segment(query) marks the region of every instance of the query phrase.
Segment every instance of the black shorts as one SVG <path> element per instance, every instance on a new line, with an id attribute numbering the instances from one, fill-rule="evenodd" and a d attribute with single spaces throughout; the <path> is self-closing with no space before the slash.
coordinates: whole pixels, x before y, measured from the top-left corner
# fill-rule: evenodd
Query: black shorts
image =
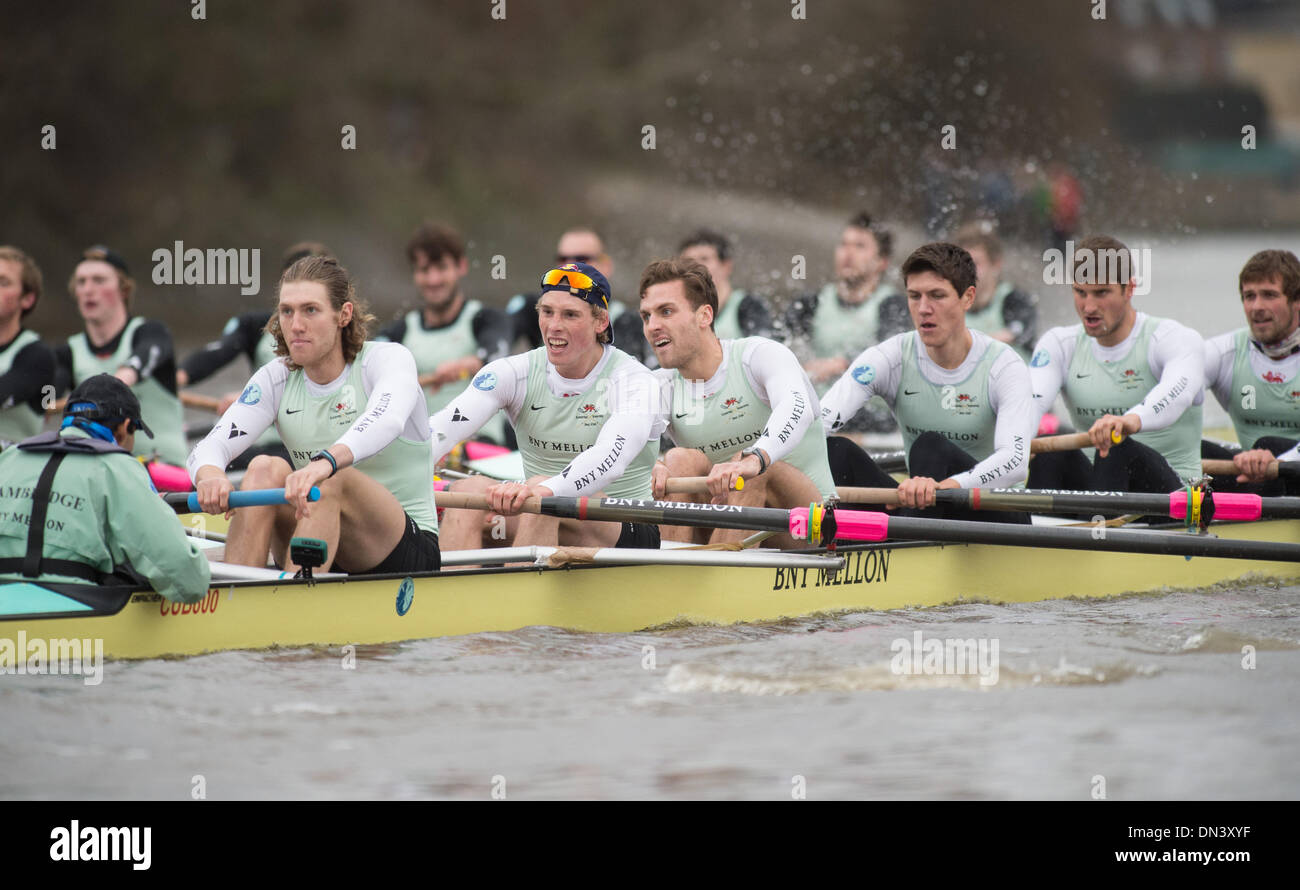
<path id="1" fill-rule="evenodd" d="M 402 537 L 393 550 L 382 562 L 369 570 L 349 574 L 410 574 L 420 572 L 439 571 L 441 564 L 438 533 L 421 529 L 410 516 L 406 515 L 406 527 Z"/>
<path id="2" fill-rule="evenodd" d="M 615 545 L 616 548 L 649 549 L 659 549 L 661 541 L 660 531 L 658 525 L 641 523 L 625 523 L 621 524 L 622 528 L 620 536 Z"/>

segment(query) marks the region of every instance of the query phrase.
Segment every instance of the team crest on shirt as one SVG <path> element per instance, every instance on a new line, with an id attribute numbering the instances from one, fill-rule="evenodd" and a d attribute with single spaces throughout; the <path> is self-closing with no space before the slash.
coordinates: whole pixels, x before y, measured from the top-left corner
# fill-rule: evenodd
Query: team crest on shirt
<path id="1" fill-rule="evenodd" d="M 599 427 L 603 425 L 606 419 L 605 413 L 599 409 L 597 405 L 590 402 L 582 404 L 578 409 L 576 417 L 580 425 L 587 428 Z"/>
<path id="2" fill-rule="evenodd" d="M 851 372 L 852 377 L 855 381 L 864 386 L 868 385 L 874 380 L 875 374 L 874 368 L 869 365 L 860 365 L 853 368 Z"/>
<path id="3" fill-rule="evenodd" d="M 1145 384 L 1137 370 L 1132 368 L 1126 368 L 1118 375 L 1118 381 L 1123 388 L 1127 390 L 1134 390 L 1143 388 Z"/>
<path id="4" fill-rule="evenodd" d="M 332 421 L 342 420 L 350 421 L 357 411 L 355 387 L 350 384 L 342 386 L 331 404 L 328 419 Z"/>
<path id="5" fill-rule="evenodd" d="M 741 396 L 731 396 L 722 400 L 718 407 L 720 415 L 732 419 L 738 419 L 750 406 L 748 402 Z"/>
<path id="6" fill-rule="evenodd" d="M 952 385 L 947 385 L 942 388 L 941 403 L 942 408 L 963 416 L 970 414 L 981 407 L 975 394 L 959 391 L 957 387 Z"/>
<path id="7" fill-rule="evenodd" d="M 1270 370 L 1264 372 L 1261 376 L 1264 381 L 1271 383 L 1281 383 L 1285 382 L 1285 377 Z"/>
<path id="8" fill-rule="evenodd" d="M 1030 361 L 1030 367 L 1044 367 L 1050 363 L 1050 354 L 1044 349 L 1038 349 L 1033 355 Z"/>
<path id="9" fill-rule="evenodd" d="M 252 406 L 259 403 L 262 395 L 260 387 L 257 384 L 249 383 L 241 394 L 238 400 L 241 404 Z"/>

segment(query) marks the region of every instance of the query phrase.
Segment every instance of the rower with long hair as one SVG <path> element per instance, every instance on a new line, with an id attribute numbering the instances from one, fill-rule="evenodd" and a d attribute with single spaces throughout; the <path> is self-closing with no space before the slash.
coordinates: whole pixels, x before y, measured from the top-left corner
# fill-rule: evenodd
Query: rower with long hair
<path id="1" fill-rule="evenodd" d="M 410 351 L 396 343 L 365 342 L 373 319 L 357 296 L 349 273 L 331 257 L 303 257 L 284 272 L 278 287 L 278 302 L 269 329 L 276 339 L 276 358 L 260 368 L 208 436 L 197 445 L 187 462 L 203 512 L 225 512 L 233 485 L 225 474 L 226 465 L 269 426 L 275 423 L 293 462 L 263 454 L 249 464 L 241 489 L 285 488 L 286 505 L 237 509 L 231 522 L 226 552 L 228 563 L 265 566 L 269 550 L 277 565 L 296 570 L 288 552 L 290 538 L 300 536 L 324 539 L 329 547 L 325 566 L 355 574 L 430 571 L 440 567 L 427 412 Z M 313 485 L 322 490 L 320 503 L 307 503 Z"/>

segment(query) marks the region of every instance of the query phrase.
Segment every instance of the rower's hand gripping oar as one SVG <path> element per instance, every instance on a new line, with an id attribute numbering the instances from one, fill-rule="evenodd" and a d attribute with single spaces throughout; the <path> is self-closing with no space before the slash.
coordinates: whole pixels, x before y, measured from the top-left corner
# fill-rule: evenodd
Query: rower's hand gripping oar
<path id="1" fill-rule="evenodd" d="M 230 492 L 228 500 L 230 510 L 243 507 L 274 505 L 287 503 L 283 488 L 266 489 Z M 197 494 L 192 492 L 188 494 L 182 493 L 167 493 L 163 495 L 163 500 L 178 513 L 196 513 L 201 511 Z M 308 495 L 308 501 L 314 502 L 319 500 L 321 496 L 319 488 L 313 486 Z"/>
<path id="2" fill-rule="evenodd" d="M 1236 477 L 1242 473 L 1231 460 L 1215 460 L 1207 459 L 1202 461 L 1203 472 L 1212 476 L 1229 476 Z M 1268 479 L 1300 477 L 1300 461 L 1275 461 L 1269 464 L 1266 473 Z"/>

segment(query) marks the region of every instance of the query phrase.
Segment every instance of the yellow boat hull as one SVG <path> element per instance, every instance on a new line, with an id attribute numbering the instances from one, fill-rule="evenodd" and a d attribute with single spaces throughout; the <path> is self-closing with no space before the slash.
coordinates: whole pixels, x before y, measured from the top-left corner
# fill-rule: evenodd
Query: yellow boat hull
<path id="1" fill-rule="evenodd" d="M 147 658 L 238 649 L 380 643 L 545 625 L 592 632 L 628 632 L 672 624 L 723 624 L 770 621 L 815 613 L 934 606 L 970 600 L 1006 603 L 1196 588 L 1224 582 L 1272 579 L 1289 582 L 1300 578 L 1300 564 L 962 544 L 904 544 L 845 550 L 846 565 L 833 579 L 820 570 L 689 566 L 588 566 L 564 569 L 477 570 L 411 578 L 232 583 L 214 587 L 197 607 L 170 603 L 150 592 L 137 593 L 113 616 L 0 620 L 0 637 L 13 637 L 22 629 L 28 638 L 102 638 L 108 657 Z M 1300 543 L 1300 523 L 1282 520 L 1215 526 L 1220 537 Z"/>

